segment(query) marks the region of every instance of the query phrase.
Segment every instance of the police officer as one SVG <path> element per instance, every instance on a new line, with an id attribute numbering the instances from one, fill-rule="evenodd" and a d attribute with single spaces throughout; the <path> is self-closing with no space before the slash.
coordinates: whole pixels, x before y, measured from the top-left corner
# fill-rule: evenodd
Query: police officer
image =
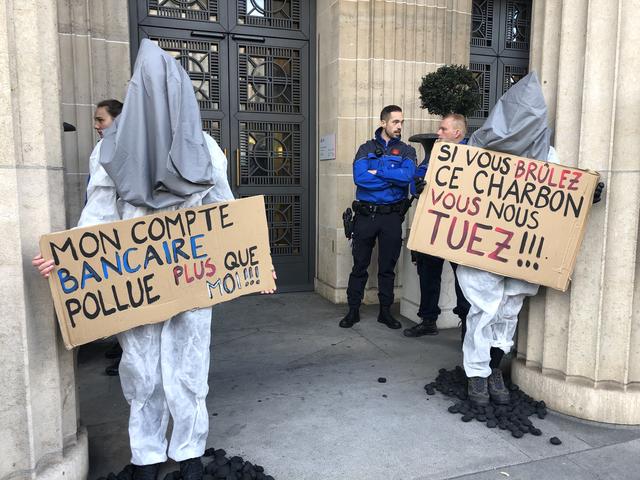
<path id="1" fill-rule="evenodd" d="M 425 335 L 438 335 L 438 330 L 436 322 L 441 311 L 439 307 L 439 301 L 441 286 L 441 276 L 444 262 L 442 258 L 418 252 L 412 252 L 412 262 L 417 265 L 420 284 L 420 307 L 417 315 L 422 319 L 421 323 L 404 330 L 404 335 L 408 337 L 419 337 Z M 466 119 L 463 115 L 452 113 L 443 117 L 438 130 L 438 138 L 443 141 L 463 144 L 467 143 L 465 136 L 467 129 Z M 466 319 L 470 306 L 461 289 L 456 274 L 457 264 L 450 262 L 455 278 L 456 305 L 453 312 L 459 316 L 461 323 L 461 336 L 463 341 L 466 330 Z M 428 155 L 417 169 L 417 178 L 424 178 L 426 174 L 429 160 Z M 420 194 L 422 190 L 418 188 L 416 193 Z M 424 188 L 424 183 L 420 186 Z"/>
<path id="2" fill-rule="evenodd" d="M 367 269 L 369 265 L 373 248 L 377 239 L 379 243 L 378 256 L 378 295 L 380 306 L 378 321 L 393 329 L 399 329 L 403 325 L 390 314 L 390 308 L 394 300 L 393 292 L 395 275 L 394 270 L 402 246 L 402 225 L 408 204 L 407 199 L 408 189 L 416 171 L 416 150 L 400 140 L 404 120 L 401 108 L 395 105 L 390 105 L 383 108 L 380 115 L 380 127 L 376 130 L 374 138 L 361 145 L 356 155 L 353 165 L 353 176 L 356 187 L 356 201 L 352 204 L 355 215 L 355 222 L 353 227 L 352 248 L 354 263 L 349 279 L 347 292 L 349 311 L 339 324 L 343 328 L 349 328 L 359 321 L 359 310 L 368 276 Z"/>

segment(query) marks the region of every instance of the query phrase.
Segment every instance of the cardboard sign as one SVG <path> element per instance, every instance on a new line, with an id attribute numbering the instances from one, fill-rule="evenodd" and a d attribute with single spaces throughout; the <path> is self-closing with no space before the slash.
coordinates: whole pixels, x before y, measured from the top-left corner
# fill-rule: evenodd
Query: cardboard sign
<path id="1" fill-rule="evenodd" d="M 431 154 L 427 176 L 428 186 L 420 197 L 411 229 L 408 245 L 410 249 L 444 258 L 453 262 L 565 291 L 568 286 L 584 231 L 585 224 L 599 176 L 594 172 L 467 146 L 441 142 L 435 144 Z"/>
<path id="2" fill-rule="evenodd" d="M 44 259 L 54 259 L 56 266 L 49 279 L 50 286 L 60 327 L 66 347 L 70 348 L 141 325 L 163 321 L 185 310 L 206 307 L 251 293 L 274 289 L 267 224 L 263 196 L 256 196 L 244 199 L 178 210 L 84 228 L 78 228 L 46 235 L 41 238 L 40 246 Z"/>

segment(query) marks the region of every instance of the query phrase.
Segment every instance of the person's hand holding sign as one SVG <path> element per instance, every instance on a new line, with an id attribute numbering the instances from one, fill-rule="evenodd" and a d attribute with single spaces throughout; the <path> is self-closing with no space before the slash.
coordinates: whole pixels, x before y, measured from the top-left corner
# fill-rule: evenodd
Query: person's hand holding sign
<path id="1" fill-rule="evenodd" d="M 32 265 L 37 268 L 39 272 L 44 278 L 48 278 L 53 270 L 55 265 L 54 264 L 54 260 L 45 260 L 40 253 L 32 259 Z"/>
<path id="2" fill-rule="evenodd" d="M 598 182 L 595 189 L 593 199 L 593 204 L 600 202 L 605 185 L 603 182 Z"/>
<path id="3" fill-rule="evenodd" d="M 277 288 L 276 286 L 274 289 L 270 290 L 264 290 L 259 293 L 263 294 L 272 294 L 276 292 Z M 273 269 L 271 269 L 272 276 L 274 280 L 278 280 L 277 279 L 276 271 Z"/>

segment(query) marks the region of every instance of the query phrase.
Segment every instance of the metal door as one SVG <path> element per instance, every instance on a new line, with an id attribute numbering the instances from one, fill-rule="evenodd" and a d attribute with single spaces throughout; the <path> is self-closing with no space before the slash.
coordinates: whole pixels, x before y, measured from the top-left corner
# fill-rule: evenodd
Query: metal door
<path id="1" fill-rule="evenodd" d="M 468 119 L 470 132 L 480 127 L 499 98 L 514 84 L 528 73 L 532 4 L 531 0 L 473 0 L 472 11 L 471 46 L 470 69 L 474 74 L 483 100 L 480 109 Z"/>
<path id="2" fill-rule="evenodd" d="M 132 41 L 132 59 L 142 38 L 149 38 L 179 60 L 192 79 L 201 111 L 204 129 L 214 137 L 227 154 L 231 186 L 237 198 L 255 195 L 265 195 L 272 255 L 282 291 L 312 290 L 314 274 L 315 157 L 311 147 L 314 143 L 312 127 L 314 89 L 310 58 L 313 54 L 309 16 L 316 3 L 300 0 L 248 0 L 226 1 L 202 0 L 138 0 L 131 9 Z"/>

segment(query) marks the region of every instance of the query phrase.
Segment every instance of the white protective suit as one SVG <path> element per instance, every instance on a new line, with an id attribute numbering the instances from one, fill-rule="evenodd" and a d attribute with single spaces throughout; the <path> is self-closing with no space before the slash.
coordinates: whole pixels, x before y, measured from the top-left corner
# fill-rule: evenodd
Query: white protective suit
<path id="1" fill-rule="evenodd" d="M 210 355 L 211 307 L 181 313 L 163 322 L 138 327 L 119 334 L 118 339 L 123 350 L 119 373 L 124 395 L 130 406 L 129 432 L 133 465 L 146 465 L 164 462 L 167 458 L 166 432 L 170 414 L 173 419 L 173 428 L 167 455 L 177 462 L 203 455 L 209 427 L 209 421 L 205 401 L 208 390 L 208 378 Z M 80 227 L 143 216 L 159 211 L 143 207 L 137 207 L 118 199 L 114 183 L 99 162 L 101 141 L 92 152 L 90 160 L 90 179 L 87 189 L 87 201 L 78 224 Z M 233 196 L 227 180 L 227 159 L 212 137 L 204 133 L 206 144 L 212 159 L 215 185 L 210 189 L 190 196 L 183 203 L 166 209 L 172 210 L 231 200 Z"/>
<path id="2" fill-rule="evenodd" d="M 459 265 L 457 271 L 458 281 L 465 297 L 471 305 L 467 318 L 467 328 L 463 344 L 463 364 L 467 377 L 489 377 L 491 373 L 490 362 L 490 347 L 501 348 L 505 353 L 509 353 L 512 347 L 519 314 L 526 296 L 535 296 L 540 286 L 528 282 L 465 266 Z M 559 163 L 555 150 L 550 146 L 547 160 L 555 163 Z"/>
<path id="3" fill-rule="evenodd" d="M 471 305 L 467 318 L 467 329 L 463 344 L 463 364 L 467 377 L 489 377 L 491 373 L 490 362 L 490 347 L 500 348 L 507 354 L 512 347 L 518 316 L 525 297 L 535 295 L 539 286 L 523 281 L 460 265 L 457 271 L 457 277 L 464 295 Z M 482 127 L 474 132 L 469 139 L 469 145 L 531 158 L 542 158 L 546 155 L 549 161 L 557 162 L 555 151 L 550 144 L 550 132 L 547 122 L 547 108 L 539 81 L 535 72 L 530 72 L 507 91 L 497 102 Z"/>

